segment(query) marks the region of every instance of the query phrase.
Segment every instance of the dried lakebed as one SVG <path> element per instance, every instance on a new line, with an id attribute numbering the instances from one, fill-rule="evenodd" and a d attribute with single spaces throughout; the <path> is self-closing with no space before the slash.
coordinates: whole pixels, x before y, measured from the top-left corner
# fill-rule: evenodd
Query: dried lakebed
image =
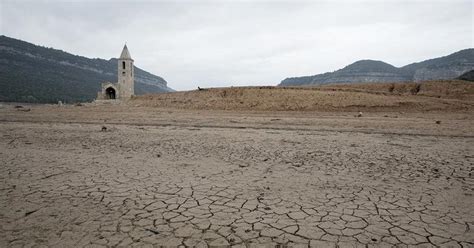
<path id="1" fill-rule="evenodd" d="M 250 247 L 285 245 L 293 247 L 372 246 L 474 247 L 474 140 L 472 136 L 424 134 L 424 135 L 338 131 L 267 129 L 262 125 L 257 129 L 225 127 L 188 127 L 181 125 L 147 126 L 128 124 L 106 124 L 108 131 L 102 132 L 100 123 L 66 123 L 15 121 L 0 121 L 0 247 L 9 247 L 41 245 L 62 247 L 169 246 L 223 247 L 227 246 Z"/>

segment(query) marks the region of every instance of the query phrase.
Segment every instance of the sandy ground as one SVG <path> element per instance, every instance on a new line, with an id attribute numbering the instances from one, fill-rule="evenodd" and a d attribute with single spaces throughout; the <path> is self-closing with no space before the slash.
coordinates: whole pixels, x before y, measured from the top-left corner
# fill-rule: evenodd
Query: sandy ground
<path id="1" fill-rule="evenodd" d="M 91 106 L 33 106 L 17 109 L 9 105 L 1 105 L 0 111 L 0 247 L 34 246 L 77 247 L 153 246 L 242 247 L 272 247 L 278 244 L 294 247 L 372 247 L 409 246 L 474 247 L 474 112 L 431 112 L 427 113 L 375 112 L 356 117 L 357 112 L 257 112 L 193 111 L 113 105 Z"/>

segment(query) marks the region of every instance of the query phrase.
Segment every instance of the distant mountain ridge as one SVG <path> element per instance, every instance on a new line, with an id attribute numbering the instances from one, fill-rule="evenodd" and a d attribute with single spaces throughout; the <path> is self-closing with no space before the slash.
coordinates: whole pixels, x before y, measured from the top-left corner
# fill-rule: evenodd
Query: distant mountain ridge
<path id="1" fill-rule="evenodd" d="M 107 60 L 101 59 L 92 59 L 75 55 L 56 49 L 39 46 L 23 41 L 1 35 L 0 40 L 0 101 L 38 102 L 42 103 L 62 101 L 71 102 L 91 101 L 96 98 L 97 93 L 101 88 L 101 81 L 117 82 L 117 62 L 115 58 Z M 162 78 L 135 67 L 135 91 L 137 95 L 149 93 L 174 91 L 167 87 L 167 82 Z M 120 47 L 116 50 L 120 53 Z"/>
<path id="2" fill-rule="evenodd" d="M 352 83 L 385 82 L 420 81 L 431 80 L 454 79 L 469 71 L 474 69 L 474 48 L 462 50 L 447 56 L 442 57 L 411 64 L 398 68 L 382 61 L 370 60 L 361 60 L 347 66 L 339 70 L 311 76 L 285 78 L 279 85 L 284 86 L 315 85 L 320 85 L 338 83 Z"/>

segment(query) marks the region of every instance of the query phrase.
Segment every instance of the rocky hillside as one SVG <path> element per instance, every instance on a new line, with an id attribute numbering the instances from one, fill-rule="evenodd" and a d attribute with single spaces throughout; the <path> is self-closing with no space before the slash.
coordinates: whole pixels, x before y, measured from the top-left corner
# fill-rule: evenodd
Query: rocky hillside
<path id="1" fill-rule="evenodd" d="M 313 85 L 320 85 L 338 83 L 356 83 L 379 82 L 425 81 L 432 80 L 454 79 L 466 72 L 474 69 L 474 49 L 465 49 L 447 56 L 424 61 L 422 62 L 410 64 L 400 68 L 395 67 L 382 61 L 366 60 L 358 61 L 339 70 L 332 72 L 310 76 L 287 78 L 280 83 L 280 86 Z"/>
<path id="2" fill-rule="evenodd" d="M 474 70 L 471 70 L 467 72 L 458 77 L 458 79 L 463 80 L 469 81 L 473 81 L 474 83 Z"/>
<path id="3" fill-rule="evenodd" d="M 80 56 L 73 55 L 63 51 L 44 47 L 4 36 L 0 36 L 0 89 L 0 101 L 37 102 L 41 103 L 62 101 L 69 102 L 90 101 L 94 99 L 101 86 L 102 81 L 117 82 L 117 60 L 92 59 Z M 167 82 L 162 78 L 135 67 L 135 94 L 139 94 L 162 92 L 174 91 L 167 87 Z M 117 48 L 118 54 L 121 48 Z"/>

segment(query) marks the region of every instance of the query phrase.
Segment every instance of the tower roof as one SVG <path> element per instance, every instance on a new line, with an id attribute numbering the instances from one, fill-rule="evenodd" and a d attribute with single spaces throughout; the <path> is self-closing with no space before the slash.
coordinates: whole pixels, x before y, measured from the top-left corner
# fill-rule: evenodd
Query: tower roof
<path id="1" fill-rule="evenodd" d="M 125 44 L 120 56 L 120 59 L 131 59 L 131 57 L 126 44 Z"/>

